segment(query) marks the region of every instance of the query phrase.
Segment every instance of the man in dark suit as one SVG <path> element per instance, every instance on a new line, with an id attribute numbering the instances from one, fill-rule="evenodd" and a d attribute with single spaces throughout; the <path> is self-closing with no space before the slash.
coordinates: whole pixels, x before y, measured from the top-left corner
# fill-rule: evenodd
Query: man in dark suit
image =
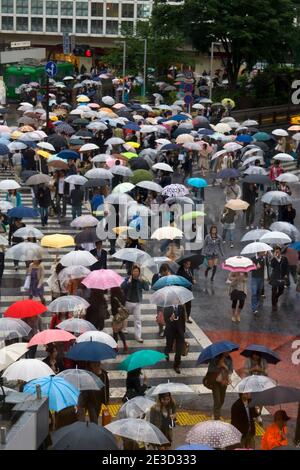
<path id="1" fill-rule="evenodd" d="M 239 399 L 234 402 L 231 408 L 231 424 L 235 427 L 242 433 L 241 446 L 245 448 L 255 448 L 255 424 L 254 419 L 257 415 L 255 408 L 250 406 L 251 396 L 247 393 L 239 394 Z"/>
<path id="2" fill-rule="evenodd" d="M 91 254 L 96 257 L 98 261 L 93 265 L 91 266 L 91 270 L 107 269 L 107 251 L 103 249 L 102 248 L 102 241 L 98 240 L 100 241 L 95 242 L 96 248 L 90 251 Z"/>
<path id="3" fill-rule="evenodd" d="M 165 353 L 167 357 L 167 362 L 169 359 L 169 353 L 172 351 L 175 340 L 175 352 L 174 365 L 173 367 L 176 373 L 180 374 L 181 357 L 183 350 L 185 342 L 185 335 L 186 313 L 185 308 L 181 305 L 177 305 L 175 306 L 165 307 L 164 310 L 165 329 L 166 343 Z"/>

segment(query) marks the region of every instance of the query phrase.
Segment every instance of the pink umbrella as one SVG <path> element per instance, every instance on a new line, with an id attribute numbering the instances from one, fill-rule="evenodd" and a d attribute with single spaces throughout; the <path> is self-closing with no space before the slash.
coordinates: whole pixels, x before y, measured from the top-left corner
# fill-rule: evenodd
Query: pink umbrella
<path id="1" fill-rule="evenodd" d="M 222 263 L 221 266 L 222 269 L 232 272 L 239 272 L 246 273 L 251 271 L 256 270 L 256 266 L 254 265 L 246 267 L 234 267 L 226 265 L 226 263 Z"/>
<path id="2" fill-rule="evenodd" d="M 227 270 L 231 272 L 248 272 L 252 271 L 256 269 L 256 266 L 251 259 L 243 256 L 235 256 L 227 259 L 221 265 L 222 269 Z"/>
<path id="3" fill-rule="evenodd" d="M 66 342 L 77 339 L 75 337 L 75 336 L 68 332 L 63 330 L 52 329 L 48 329 L 38 333 L 32 337 L 32 338 L 29 342 L 27 347 L 29 347 L 37 345 L 47 344 L 55 342 Z"/>
<path id="4" fill-rule="evenodd" d="M 116 159 L 110 157 L 106 160 L 105 164 L 110 168 L 114 167 L 116 162 Z M 125 162 L 123 160 L 119 160 L 121 165 L 125 166 Z"/>
<path id="5" fill-rule="evenodd" d="M 91 272 L 82 282 L 87 288 L 92 288 L 102 290 L 110 289 L 116 287 L 120 286 L 124 280 L 118 273 L 112 270 L 108 269 L 103 269 L 97 270 Z"/>

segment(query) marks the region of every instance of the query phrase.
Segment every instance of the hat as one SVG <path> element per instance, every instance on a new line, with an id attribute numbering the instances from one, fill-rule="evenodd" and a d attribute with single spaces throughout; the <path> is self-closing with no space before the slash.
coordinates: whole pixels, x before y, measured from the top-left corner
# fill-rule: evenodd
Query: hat
<path id="1" fill-rule="evenodd" d="M 291 419 L 287 414 L 285 410 L 277 410 L 274 415 L 274 421 L 281 419 L 281 420 L 286 421 L 287 421 Z"/>

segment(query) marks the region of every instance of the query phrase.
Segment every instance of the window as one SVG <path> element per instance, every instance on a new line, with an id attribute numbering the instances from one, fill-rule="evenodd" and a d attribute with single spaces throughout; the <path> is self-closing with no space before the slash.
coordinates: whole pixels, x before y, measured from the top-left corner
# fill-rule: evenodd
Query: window
<path id="1" fill-rule="evenodd" d="M 150 5 L 145 5 L 141 4 L 143 5 L 137 5 L 137 17 L 140 18 L 149 18 L 151 15 L 151 9 Z"/>
<path id="2" fill-rule="evenodd" d="M 61 19 L 61 32 L 72 33 L 73 31 L 73 20 L 71 19 Z"/>
<path id="3" fill-rule="evenodd" d="M 88 21 L 86 20 L 77 19 L 76 22 L 76 33 L 87 33 L 88 31 Z"/>
<path id="4" fill-rule="evenodd" d="M 119 5 L 116 3 L 107 3 L 106 6 L 106 16 L 109 17 L 114 17 L 114 18 L 119 16 Z"/>
<path id="5" fill-rule="evenodd" d="M 106 34 L 114 35 L 118 35 L 118 22 L 116 21 L 106 21 Z"/>
<path id="6" fill-rule="evenodd" d="M 61 16 L 73 16 L 73 1 L 62 1 L 61 4 Z"/>
<path id="7" fill-rule="evenodd" d="M 13 13 L 14 11 L 14 1 L 12 0 L 2 0 L 1 5 L 1 12 L 4 13 Z M 4 17 L 2 20 L 3 21 Z"/>
<path id="8" fill-rule="evenodd" d="M 3 16 L 2 19 L 2 30 L 13 30 L 13 17 L 11 16 Z"/>
<path id="9" fill-rule="evenodd" d="M 46 31 L 49 32 L 57 32 L 58 30 L 58 23 L 57 18 L 46 18 Z"/>
<path id="10" fill-rule="evenodd" d="M 88 2 L 77 2 L 76 5 L 76 16 L 88 16 Z"/>
<path id="11" fill-rule="evenodd" d="M 43 18 L 36 18 L 32 17 L 31 20 L 31 30 L 34 31 L 43 31 Z"/>
<path id="12" fill-rule="evenodd" d="M 34 15 L 43 15 L 43 2 L 42 2 L 39 0 L 31 0 L 31 14 Z"/>
<path id="13" fill-rule="evenodd" d="M 19 31 L 28 31 L 28 18 L 26 17 L 17 17 L 16 24 L 16 30 Z"/>
<path id="14" fill-rule="evenodd" d="M 125 18 L 134 18 L 134 5 L 132 4 L 123 4 L 122 7 L 122 17 Z"/>
<path id="15" fill-rule="evenodd" d="M 91 34 L 103 34 L 103 21 L 101 20 L 92 20 L 91 23 Z"/>
<path id="16" fill-rule="evenodd" d="M 132 21 L 122 21 L 121 26 L 121 34 L 125 36 L 128 35 L 133 34 L 134 30 L 133 28 L 134 24 L 134 22 Z"/>
<path id="17" fill-rule="evenodd" d="M 91 16 L 96 17 L 102 17 L 103 15 L 103 4 L 101 3 L 92 2 L 91 5 Z"/>
<path id="18" fill-rule="evenodd" d="M 16 0 L 16 13 L 19 14 L 28 14 L 28 0 Z"/>
<path id="19" fill-rule="evenodd" d="M 49 1 L 47 0 L 46 3 L 46 15 L 58 16 L 58 2 L 56 1 Z"/>

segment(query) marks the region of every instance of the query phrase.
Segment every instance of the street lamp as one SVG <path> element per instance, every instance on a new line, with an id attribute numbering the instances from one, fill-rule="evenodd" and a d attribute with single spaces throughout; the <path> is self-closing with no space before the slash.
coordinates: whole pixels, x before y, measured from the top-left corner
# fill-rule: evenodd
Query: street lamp
<path id="1" fill-rule="evenodd" d="M 214 49 L 214 45 L 219 46 L 221 46 L 221 43 L 219 42 L 212 42 L 211 45 L 211 52 L 210 69 L 210 77 L 209 94 L 209 99 L 212 100 L 213 78 L 213 67 Z"/>
<path id="2" fill-rule="evenodd" d="M 144 65 L 143 70 L 144 74 L 143 79 L 143 97 L 147 96 L 146 95 L 146 89 L 147 71 L 147 40 L 145 37 L 144 42 Z"/>
<path id="3" fill-rule="evenodd" d="M 124 104 L 125 92 L 125 84 L 126 66 L 126 41 L 123 41 L 123 69 L 122 73 L 123 77 L 122 97 L 122 101 Z"/>

